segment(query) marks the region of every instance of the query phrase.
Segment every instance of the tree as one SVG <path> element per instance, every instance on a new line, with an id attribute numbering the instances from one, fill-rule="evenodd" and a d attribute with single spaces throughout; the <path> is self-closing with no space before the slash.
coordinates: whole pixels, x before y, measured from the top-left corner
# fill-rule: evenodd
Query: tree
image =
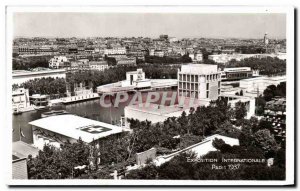
<path id="1" fill-rule="evenodd" d="M 180 142 L 178 147 L 181 149 L 183 149 L 195 144 L 200 142 L 202 141 L 202 137 L 200 136 L 193 135 L 189 134 L 186 134 L 180 137 Z"/>
<path id="2" fill-rule="evenodd" d="M 271 85 L 269 86 L 264 90 L 263 94 L 264 98 L 266 101 L 270 101 L 271 99 L 275 97 L 276 86 L 275 85 Z"/>
<path id="3" fill-rule="evenodd" d="M 134 170 L 130 171 L 131 172 L 124 177 L 127 179 L 142 179 L 140 180 L 147 179 L 157 179 L 158 175 L 158 168 L 153 164 L 149 164 L 151 165 L 147 165 L 145 168 L 141 169 Z"/>
<path id="4" fill-rule="evenodd" d="M 45 78 L 30 80 L 21 84 L 19 87 L 24 87 L 25 89 L 29 89 L 29 95 L 36 94 L 43 94 L 50 95 L 50 97 L 56 95 L 58 95 L 62 97 L 66 92 L 66 83 L 64 79 L 62 78 L 55 78 L 47 77 L 49 78 Z"/>
<path id="5" fill-rule="evenodd" d="M 273 135 L 271 135 L 270 131 L 266 129 L 264 129 L 257 131 L 254 135 L 254 137 L 255 145 L 260 148 L 264 151 L 266 155 L 271 154 L 278 150 L 280 148 L 278 144 L 277 144 L 275 139 Z"/>
<path id="6" fill-rule="evenodd" d="M 261 120 L 260 120 L 258 125 L 258 129 L 267 129 L 271 131 L 272 131 L 272 126 L 271 122 L 267 121 L 263 119 Z"/>
<path id="7" fill-rule="evenodd" d="M 191 160 L 196 158 L 196 157 L 195 153 L 190 152 L 192 153 L 186 152 L 188 153 L 182 153 L 176 156 L 168 162 L 161 165 L 158 171 L 159 173 L 159 179 L 169 179 L 174 180 L 183 179 L 181 180 L 188 179 L 192 179 L 194 171 L 195 173 L 194 163 L 192 162 L 188 162 L 187 159 L 188 158 Z"/>
<path id="8" fill-rule="evenodd" d="M 279 85 L 275 86 L 276 85 L 271 85 L 266 88 L 263 93 L 264 98 L 267 102 L 268 101 L 272 100 L 275 96 L 284 97 L 286 96 L 286 82 L 281 82 Z"/>
<path id="9" fill-rule="evenodd" d="M 267 75 L 271 76 L 274 75 L 285 74 L 286 72 L 286 62 L 285 60 L 281 60 L 277 58 L 268 57 L 264 58 L 256 58 L 250 57 L 252 58 L 247 58 L 240 61 L 237 61 L 229 62 L 226 67 L 250 67 L 254 70 L 259 70 L 261 75 Z"/>
<path id="10" fill-rule="evenodd" d="M 235 118 L 238 120 L 242 119 L 246 116 L 247 112 L 245 105 L 245 104 L 240 101 L 236 103 L 235 106 Z"/>
<path id="11" fill-rule="evenodd" d="M 230 145 L 226 144 L 224 140 L 216 138 L 215 138 L 212 143 L 212 144 L 215 148 L 223 153 L 229 152 L 230 154 L 232 151 L 232 147 Z"/>
<path id="12" fill-rule="evenodd" d="M 52 146 L 48 145 L 44 145 L 43 151 L 39 151 L 38 157 L 34 158 L 29 158 L 27 165 L 28 171 L 28 175 L 29 179 L 57 179 L 74 178 L 74 167 L 78 166 L 87 165 L 89 164 L 88 158 L 89 156 L 89 147 L 80 140 L 76 143 L 67 143 L 60 148 L 62 149 L 58 149 Z"/>
<path id="13" fill-rule="evenodd" d="M 255 105 L 256 105 L 255 107 L 256 115 L 261 116 L 264 114 L 264 110 L 266 103 L 265 99 L 261 96 L 260 96 L 256 98 L 255 99 Z"/>

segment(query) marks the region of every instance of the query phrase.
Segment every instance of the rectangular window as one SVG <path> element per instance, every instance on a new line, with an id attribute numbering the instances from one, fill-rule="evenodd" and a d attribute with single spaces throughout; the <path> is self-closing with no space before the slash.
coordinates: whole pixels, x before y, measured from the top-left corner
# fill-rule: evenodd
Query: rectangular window
<path id="1" fill-rule="evenodd" d="M 209 98 L 209 92 L 207 90 L 206 94 L 206 98 Z"/>
<path id="2" fill-rule="evenodd" d="M 206 86 L 206 90 L 209 90 L 209 83 L 207 83 Z"/>

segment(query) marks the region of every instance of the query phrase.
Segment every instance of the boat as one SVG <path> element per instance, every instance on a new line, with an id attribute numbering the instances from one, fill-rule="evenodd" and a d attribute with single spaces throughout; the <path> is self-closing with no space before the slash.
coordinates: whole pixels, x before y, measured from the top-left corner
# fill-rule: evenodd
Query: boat
<path id="1" fill-rule="evenodd" d="M 61 115 L 68 114 L 70 113 L 64 110 L 53 110 L 51 111 L 42 113 L 41 116 L 42 118 L 52 116 Z"/>

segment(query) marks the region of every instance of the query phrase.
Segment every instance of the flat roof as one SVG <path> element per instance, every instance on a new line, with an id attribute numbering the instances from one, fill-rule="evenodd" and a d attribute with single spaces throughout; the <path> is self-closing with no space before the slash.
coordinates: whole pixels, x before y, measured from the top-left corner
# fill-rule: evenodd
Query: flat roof
<path id="1" fill-rule="evenodd" d="M 262 80 L 274 81 L 279 80 L 286 80 L 286 76 L 285 75 L 283 76 L 276 76 L 272 77 L 264 76 L 259 76 L 251 78 L 239 80 L 242 82 L 242 81 L 247 82 Z"/>
<path id="2" fill-rule="evenodd" d="M 234 71 L 232 72 L 246 71 L 251 71 L 251 67 L 234 67 L 232 68 L 224 68 L 224 71 L 227 72 Z"/>
<path id="3" fill-rule="evenodd" d="M 29 124 L 37 127 L 57 133 L 71 138 L 77 139 L 81 138 L 85 142 L 89 143 L 95 140 L 114 134 L 121 133 L 122 129 L 121 127 L 102 122 L 97 121 L 70 114 L 64 115 L 50 116 L 33 121 L 29 122 Z"/>
<path id="4" fill-rule="evenodd" d="M 183 65 L 182 64 L 181 69 L 180 73 L 199 74 L 203 74 L 216 73 L 218 72 L 218 67 L 217 65 L 207 64 L 186 64 L 188 65 Z"/>
<path id="5" fill-rule="evenodd" d="M 152 103 L 148 103 L 148 105 L 144 104 L 129 105 L 125 107 L 137 110 L 149 113 L 152 113 L 161 115 L 168 114 L 176 112 L 183 110 L 184 109 L 177 106 L 165 106 Z"/>
<path id="6" fill-rule="evenodd" d="M 33 155 L 31 156 L 36 157 L 38 155 L 39 149 L 33 146 L 22 141 L 15 141 L 17 142 L 13 142 L 12 146 L 13 156 L 14 156 L 18 158 L 27 158 L 28 156 L 29 155 Z"/>
<path id="7" fill-rule="evenodd" d="M 197 108 L 196 107 L 205 105 L 206 100 L 202 100 L 194 99 L 190 105 L 189 101 L 191 101 L 189 99 L 185 99 L 183 105 L 175 104 L 176 105 L 166 106 L 153 103 L 146 103 L 131 105 L 126 106 L 125 108 L 142 112 L 146 113 L 150 113 L 156 115 L 160 115 L 168 117 L 180 116 L 181 115 L 183 111 L 188 112 L 191 107 Z"/>

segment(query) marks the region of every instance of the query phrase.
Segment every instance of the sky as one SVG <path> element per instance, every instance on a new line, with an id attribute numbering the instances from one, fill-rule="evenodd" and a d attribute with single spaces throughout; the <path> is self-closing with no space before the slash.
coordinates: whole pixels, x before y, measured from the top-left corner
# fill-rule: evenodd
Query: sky
<path id="1" fill-rule="evenodd" d="M 180 38 L 236 38 L 262 38 L 267 31 L 269 38 L 286 38 L 286 15 L 277 13 L 233 14 L 219 13 L 215 14 L 163 13 L 67 13 L 57 12 L 37 13 L 20 12 L 14 13 L 13 22 L 13 27 L 14 37 L 107 37 L 149 37 L 153 38 L 157 37 L 161 34 L 167 34 L 170 36 Z"/>

